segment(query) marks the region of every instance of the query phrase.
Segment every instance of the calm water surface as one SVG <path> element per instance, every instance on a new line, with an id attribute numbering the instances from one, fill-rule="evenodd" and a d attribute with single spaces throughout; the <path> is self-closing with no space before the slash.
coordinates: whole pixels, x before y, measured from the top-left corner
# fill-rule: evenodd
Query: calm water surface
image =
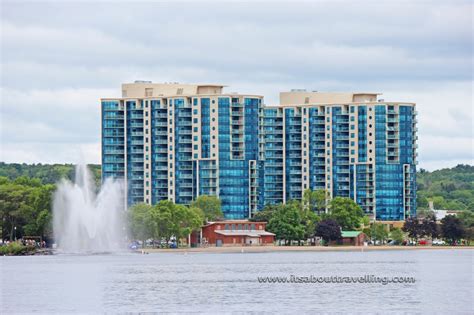
<path id="1" fill-rule="evenodd" d="M 1 276 L 0 289 L 0 313 L 64 313 L 171 312 L 223 313 L 240 312 L 303 313 L 335 312 L 356 313 L 435 313 L 444 314 L 473 313 L 473 250 L 421 250 L 417 251 L 326 252 L 229 253 L 170 253 L 143 255 L 135 254 L 82 256 L 67 255 L 18 257 L 0 257 Z M 416 284 L 262 284 L 257 281 L 257 276 L 363 276 L 368 274 L 378 276 L 412 276 L 416 278 Z"/>

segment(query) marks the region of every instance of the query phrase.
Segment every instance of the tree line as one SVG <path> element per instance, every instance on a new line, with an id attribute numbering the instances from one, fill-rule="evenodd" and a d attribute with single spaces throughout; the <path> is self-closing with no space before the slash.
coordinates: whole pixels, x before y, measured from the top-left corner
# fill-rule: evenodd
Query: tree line
<path id="1" fill-rule="evenodd" d="M 468 246 L 474 238 L 474 213 L 469 211 L 464 211 L 457 215 L 447 215 L 438 222 L 434 214 L 429 214 L 423 218 L 411 217 L 406 219 L 403 227 L 403 231 L 406 232 L 408 237 L 416 244 L 420 238 L 427 238 L 432 241 L 438 238 L 443 238 L 449 244 L 456 245 L 463 239 Z"/>
<path id="2" fill-rule="evenodd" d="M 331 241 L 340 239 L 341 235 L 341 230 L 354 230 L 359 228 L 364 224 L 368 224 L 369 220 L 364 214 L 363 209 L 350 198 L 336 197 L 329 201 L 328 196 L 326 191 L 322 190 L 313 191 L 308 189 L 304 192 L 302 200 L 291 200 L 284 204 L 268 205 L 254 215 L 251 220 L 268 222 L 267 230 L 275 234 L 276 239 L 288 245 L 298 241 L 298 245 L 303 241 L 314 238 L 316 236 L 321 237 L 327 244 Z"/>
<path id="3" fill-rule="evenodd" d="M 221 210 L 221 202 L 216 196 L 200 196 L 189 205 L 184 205 L 176 204 L 171 201 L 163 200 L 155 205 L 150 205 L 142 203 L 132 206 L 128 211 L 127 215 L 131 236 L 133 239 L 142 241 L 144 247 L 147 240 L 158 240 L 160 244 L 162 240 L 167 247 L 172 239 L 178 242 L 181 238 L 186 238 L 194 231 L 198 231 L 202 225 L 209 221 L 218 220 L 223 218 L 223 214 Z"/>
<path id="4" fill-rule="evenodd" d="M 422 211 L 429 208 L 429 202 L 432 201 L 435 209 L 464 210 L 474 211 L 474 166 L 460 164 L 455 167 L 438 170 L 431 172 L 421 169 L 417 174 L 417 210 Z"/>
<path id="5" fill-rule="evenodd" d="M 458 244 L 462 239 L 468 245 L 474 237 L 474 211 L 462 211 L 457 216 L 449 215 L 437 222 L 433 212 L 423 217 L 408 217 L 401 228 L 391 227 L 380 221 L 372 222 L 364 213 L 360 207 L 351 198 L 336 197 L 328 202 L 325 191 L 317 191 L 305 190 L 303 200 L 290 200 L 286 204 L 268 205 L 261 211 L 256 213 L 251 221 L 268 221 L 267 230 L 276 234 L 276 239 L 288 245 L 294 242 L 301 243 L 319 236 L 325 244 L 340 240 L 342 231 L 358 230 L 364 233 L 371 242 L 378 244 L 384 244 L 390 239 L 393 245 L 401 245 L 411 240 L 411 244 L 417 244 L 418 240 L 422 238 L 435 239 L 442 238 L 449 244 Z"/>
<path id="6" fill-rule="evenodd" d="M 49 240 L 52 236 L 51 222 L 52 218 L 52 197 L 56 184 L 61 178 L 74 179 L 74 164 L 60 164 L 50 165 L 36 164 L 32 165 L 0 162 L 0 219 L 2 239 L 15 239 L 24 235 L 39 236 Z M 289 243 L 317 236 L 329 241 L 337 236 L 337 228 L 344 230 L 360 229 L 369 236 L 382 240 L 406 234 L 423 237 L 428 234 L 420 230 L 419 226 L 416 233 L 411 230 L 401 231 L 387 231 L 375 224 L 369 224 L 361 209 L 351 199 L 338 197 L 328 202 L 324 191 L 314 191 L 306 190 L 301 201 L 289 201 L 284 205 L 268 205 L 261 211 L 256 213 L 252 220 L 268 221 L 268 230 L 275 233 L 279 239 Z M 436 208 L 457 207 L 467 209 L 458 215 L 459 223 L 454 223 L 461 231 L 456 235 L 462 235 L 461 239 L 472 239 L 474 199 L 474 166 L 459 165 L 453 168 L 430 172 L 421 169 L 417 175 L 418 191 L 418 206 L 423 218 L 428 216 L 427 201 L 433 200 Z M 195 201 L 194 206 L 202 211 L 203 221 L 223 218 L 218 199 L 201 195 L 201 199 Z M 100 165 L 89 165 L 96 182 L 100 184 Z M 173 209 L 179 212 L 184 210 L 176 205 Z M 438 236 L 449 235 L 440 230 Z M 438 197 L 442 197 L 447 203 L 442 203 Z M 443 223 L 439 221 L 438 227 L 442 227 Z M 424 222 L 421 217 L 418 222 Z"/>
<path id="7" fill-rule="evenodd" d="M 55 185 L 49 184 L 42 184 L 40 180 L 36 178 L 19 177 L 14 180 L 10 180 L 5 177 L 0 177 L 0 203 L 1 233 L 2 239 L 7 239 L 12 240 L 26 236 L 40 236 L 44 239 L 49 239 L 52 235 L 52 197 L 55 190 Z"/>

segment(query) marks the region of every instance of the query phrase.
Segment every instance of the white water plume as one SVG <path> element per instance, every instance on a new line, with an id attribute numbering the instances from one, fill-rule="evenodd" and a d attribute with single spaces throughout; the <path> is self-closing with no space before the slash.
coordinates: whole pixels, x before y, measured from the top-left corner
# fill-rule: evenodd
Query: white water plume
<path id="1" fill-rule="evenodd" d="M 123 248 L 125 239 L 124 222 L 124 211 L 123 182 L 109 179 L 104 182 L 98 194 L 89 170 L 86 165 L 77 165 L 75 172 L 75 183 L 64 179 L 59 183 L 54 197 L 53 212 L 54 219 L 53 226 L 55 239 L 59 249 L 64 252 L 82 253 L 87 252 L 106 252 L 117 251 Z"/>

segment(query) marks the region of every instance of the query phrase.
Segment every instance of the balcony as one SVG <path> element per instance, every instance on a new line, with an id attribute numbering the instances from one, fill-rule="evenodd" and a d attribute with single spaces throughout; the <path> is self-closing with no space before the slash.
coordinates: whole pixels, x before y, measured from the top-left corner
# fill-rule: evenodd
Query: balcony
<path id="1" fill-rule="evenodd" d="M 115 154 L 118 155 L 118 154 L 122 155 L 124 154 L 124 150 L 104 150 L 104 155 L 111 155 Z"/>
<path id="2" fill-rule="evenodd" d="M 387 114 L 392 115 L 398 115 L 398 112 L 393 109 L 388 109 L 387 112 Z"/>

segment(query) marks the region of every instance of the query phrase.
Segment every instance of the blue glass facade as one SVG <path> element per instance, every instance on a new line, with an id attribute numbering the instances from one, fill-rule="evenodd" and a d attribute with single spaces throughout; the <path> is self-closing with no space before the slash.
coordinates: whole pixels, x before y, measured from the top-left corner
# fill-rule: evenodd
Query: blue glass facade
<path id="1" fill-rule="evenodd" d="M 261 97 L 207 93 L 186 95 L 179 89 L 171 96 L 107 99 L 101 100 L 102 122 L 102 178 L 124 178 L 127 184 L 127 201 L 129 205 L 143 202 L 153 204 L 167 199 L 187 205 L 200 195 L 216 195 L 221 199 L 224 216 L 229 219 L 247 218 L 268 204 L 277 204 L 301 198 L 305 189 L 326 189 L 330 197 L 348 197 L 356 201 L 368 215 L 380 220 L 401 220 L 416 213 L 416 112 L 413 104 L 375 102 L 331 104 L 263 106 Z M 205 87 L 207 91 L 215 87 Z"/>
<path id="2" fill-rule="evenodd" d="M 102 110 L 102 179 L 111 178 L 123 179 L 125 176 L 124 172 L 125 170 L 125 142 L 124 144 L 125 126 L 124 115 L 125 115 L 123 102 L 117 101 L 102 101 L 101 112 Z"/>
<path id="3" fill-rule="evenodd" d="M 261 104 L 261 100 L 257 98 L 246 98 L 242 99 L 231 97 L 218 97 L 219 145 L 219 197 L 222 202 L 222 209 L 227 219 L 233 219 L 246 218 L 250 215 L 252 184 L 256 187 L 256 166 L 251 168 L 251 161 L 256 162 L 258 159 L 258 115 Z M 253 197 L 256 208 L 256 198 L 257 192 L 255 187 Z"/>
<path id="4" fill-rule="evenodd" d="M 143 101 L 139 100 L 132 101 L 126 101 L 126 129 L 127 135 L 126 140 L 127 156 L 127 171 L 128 193 L 127 195 L 129 204 L 144 202 L 144 160 L 145 156 L 144 151 L 144 132 L 143 109 Z"/>
<path id="5" fill-rule="evenodd" d="M 152 100 L 148 101 L 151 108 L 151 181 L 152 185 L 151 190 L 151 203 L 155 204 L 162 200 L 168 199 L 168 147 L 167 149 L 168 141 L 168 112 L 166 106 L 159 100 Z"/>
<path id="6" fill-rule="evenodd" d="M 266 108 L 261 110 L 262 112 L 260 133 L 262 150 L 260 154 L 261 158 L 259 162 L 259 183 L 258 206 L 261 210 L 266 204 L 275 204 L 282 203 L 286 200 L 283 194 L 284 177 L 283 179 L 284 169 L 283 163 L 284 159 L 284 123 L 282 110 L 275 108 Z"/>
<path id="7" fill-rule="evenodd" d="M 309 143 L 309 160 L 310 164 L 309 169 L 310 178 L 309 187 L 312 190 L 322 190 L 326 189 L 325 166 L 325 147 L 326 143 L 325 138 L 325 118 L 324 109 L 312 108 L 308 108 L 309 116 L 309 139 L 311 140 Z"/>
<path id="8" fill-rule="evenodd" d="M 107 100 L 102 100 L 102 152 L 103 178 L 112 177 L 125 179 L 127 184 L 127 203 L 130 205 L 142 202 L 153 204 L 169 199 L 181 204 L 188 204 L 200 195 L 218 195 L 222 202 L 222 209 L 226 218 L 233 219 L 246 218 L 257 209 L 258 195 L 259 116 L 262 98 L 237 95 L 216 95 L 214 96 L 179 96 L 168 97 Z"/>
<path id="9" fill-rule="evenodd" d="M 348 197 L 356 201 L 370 217 L 385 221 L 403 220 L 408 216 L 416 214 L 416 165 L 415 161 L 416 119 L 413 105 L 385 104 L 381 103 L 369 104 L 347 104 L 284 106 L 262 109 L 261 150 L 259 165 L 259 210 L 267 204 L 285 202 L 291 199 L 301 199 L 305 187 L 315 190 L 326 189 L 330 197 Z"/>

